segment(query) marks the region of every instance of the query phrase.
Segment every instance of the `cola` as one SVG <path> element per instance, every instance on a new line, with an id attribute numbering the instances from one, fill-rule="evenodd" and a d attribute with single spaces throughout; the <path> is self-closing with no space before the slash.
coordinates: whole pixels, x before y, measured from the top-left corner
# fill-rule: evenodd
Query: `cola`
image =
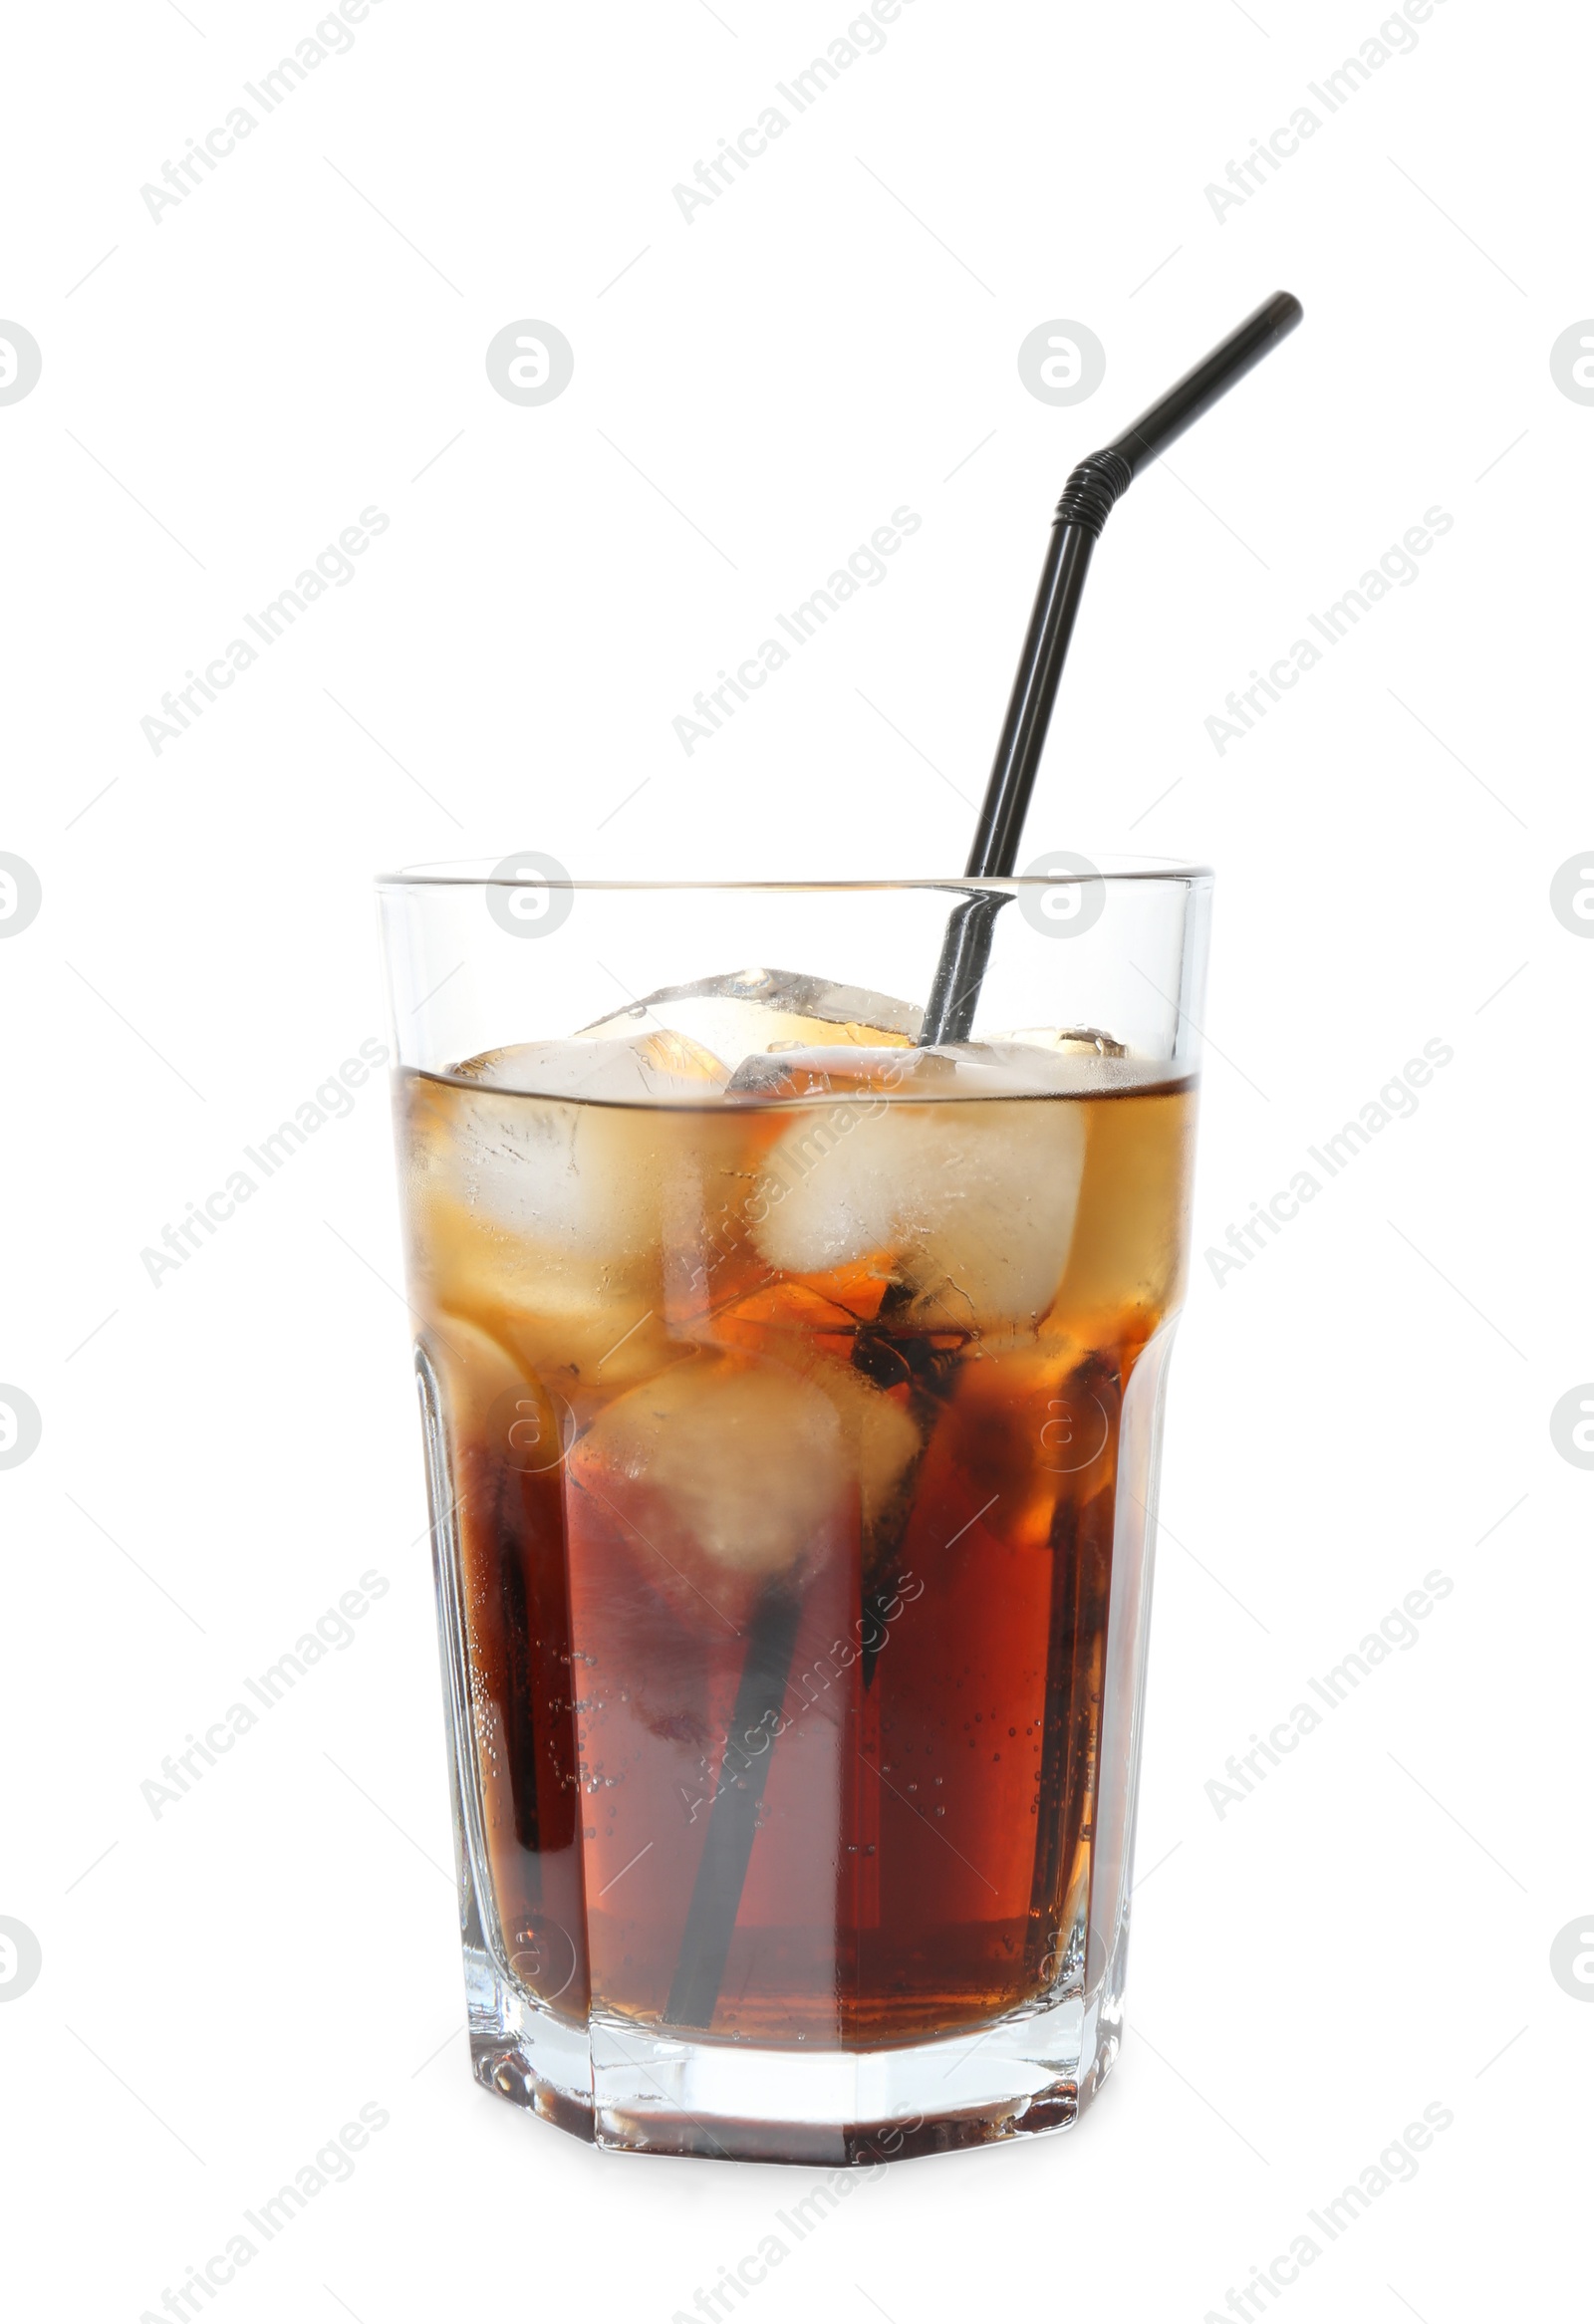
<path id="1" fill-rule="evenodd" d="M 644 1001 L 569 1041 L 507 1046 L 397 1081 L 408 1254 L 442 1574 L 464 1841 L 490 1955 L 532 2009 L 559 2020 L 818 2052 L 926 2042 L 1083 1991 L 1127 1892 L 1130 1743 L 1103 1735 L 1111 1701 L 1136 1697 L 1161 1363 L 1181 1295 L 1196 1084 L 1099 1032 L 1038 1029 L 933 1051 L 913 1047 L 914 1015 L 879 997 L 753 970 Z"/>

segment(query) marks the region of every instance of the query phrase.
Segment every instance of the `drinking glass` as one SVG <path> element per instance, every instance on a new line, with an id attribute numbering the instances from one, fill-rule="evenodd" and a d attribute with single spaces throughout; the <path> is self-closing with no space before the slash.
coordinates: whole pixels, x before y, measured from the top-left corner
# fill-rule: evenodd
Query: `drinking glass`
<path id="1" fill-rule="evenodd" d="M 1164 1379 L 1183 1290 L 1209 875 L 1195 866 L 1065 860 L 1025 880 L 704 885 L 576 882 L 535 851 L 498 864 L 410 870 L 380 881 L 395 1024 L 397 1131 L 429 1499 L 472 2061 L 486 2087 L 607 2148 L 854 2165 L 1045 2133 L 1073 2122 L 1112 2065 L 1120 2034 Z M 915 1043 L 950 910 L 983 896 L 993 928 L 969 1039 L 935 1048 Z"/>

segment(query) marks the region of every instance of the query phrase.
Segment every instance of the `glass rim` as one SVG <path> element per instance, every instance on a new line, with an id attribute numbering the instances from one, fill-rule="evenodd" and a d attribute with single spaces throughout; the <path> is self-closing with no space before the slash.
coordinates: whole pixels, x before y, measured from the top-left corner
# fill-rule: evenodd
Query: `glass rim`
<path id="1" fill-rule="evenodd" d="M 1065 885 L 1211 884 L 1216 876 L 1210 866 L 1175 858 L 1110 856 L 1084 870 L 991 877 L 964 875 L 862 879 L 621 879 L 553 877 L 534 872 L 518 878 L 502 872 L 501 865 L 514 859 L 467 859 L 403 867 L 375 875 L 374 886 L 380 891 L 535 886 L 574 893 L 666 894 L 709 893 L 783 895 L 881 895 L 911 892 L 1013 895 Z"/>

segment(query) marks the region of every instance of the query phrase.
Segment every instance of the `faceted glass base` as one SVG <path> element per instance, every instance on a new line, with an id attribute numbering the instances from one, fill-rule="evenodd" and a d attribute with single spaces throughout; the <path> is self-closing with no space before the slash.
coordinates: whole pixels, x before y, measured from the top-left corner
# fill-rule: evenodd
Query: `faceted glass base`
<path id="1" fill-rule="evenodd" d="M 1121 2018 L 1100 1986 L 1088 2000 L 1077 1995 L 933 2042 L 871 2050 L 778 2049 L 663 2032 L 600 2013 L 587 2025 L 560 2018 L 504 1979 L 486 1952 L 466 1947 L 473 2071 L 482 2085 L 576 2136 L 613 2151 L 854 2168 L 1042 2135 L 1070 2127 L 1104 2080 L 1117 2054 Z"/>

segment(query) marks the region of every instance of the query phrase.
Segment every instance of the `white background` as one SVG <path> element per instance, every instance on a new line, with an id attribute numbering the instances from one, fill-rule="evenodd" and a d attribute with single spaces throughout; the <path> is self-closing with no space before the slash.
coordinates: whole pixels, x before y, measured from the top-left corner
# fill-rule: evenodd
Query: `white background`
<path id="1" fill-rule="evenodd" d="M 1126 2051 L 1096 2111 L 1072 2137 L 880 2174 L 748 2298 L 757 2317 L 935 2319 L 1048 2309 L 1201 2318 L 1436 2101 L 1455 2124 L 1278 2301 L 1291 2317 L 1472 2319 L 1564 2301 L 1587 2166 L 1581 2142 L 1594 2017 L 1551 1978 L 1551 1939 L 1594 1903 L 1584 1773 L 1591 1475 L 1556 1455 L 1548 1413 L 1593 1372 L 1584 1187 L 1589 944 L 1551 914 L 1551 875 L 1591 839 L 1583 691 L 1590 409 L 1556 387 L 1550 346 L 1594 307 L 1588 264 L 1586 16 L 1451 0 L 1333 116 L 1305 91 L 1378 31 L 1377 6 L 1151 0 L 1132 10 L 915 0 L 868 55 L 688 224 L 670 191 L 846 27 L 843 1 L 630 0 L 584 10 L 392 0 L 156 224 L 138 191 L 313 29 L 312 0 L 92 0 L 11 20 L 0 309 L 44 350 L 38 387 L 0 411 L 5 784 L 0 844 L 39 872 L 44 908 L 0 953 L 9 1110 L 1 1370 L 43 1413 L 40 1449 L 0 1477 L 6 1832 L 0 1910 L 38 1935 L 43 1973 L 1 2010 L 6 2269 L 17 2314 L 135 2320 L 369 2101 L 392 2118 L 359 2161 L 216 2298 L 224 2318 L 668 2317 L 763 2237 L 813 2174 L 606 2159 L 492 2101 L 468 2080 L 453 1924 L 440 1711 L 385 1105 L 376 1085 L 158 1290 L 138 1254 L 383 1023 L 368 878 L 387 864 L 539 847 L 581 873 L 950 873 L 962 854 L 1057 491 L 1067 471 L 1274 287 L 1302 296 L 1307 324 L 1119 510 L 1100 553 L 1032 818 L 1033 845 L 1196 856 L 1220 872 L 1195 1248 L 1211 1246 L 1433 1038 L 1455 1062 L 1262 1255 L 1218 1285 L 1197 1254 L 1173 1382 Z M 904 503 L 923 529 L 790 668 L 688 759 L 670 721 Z M 138 1788 L 370 1567 L 392 1584 L 355 1639 L 158 1820 Z M 1220 1818 L 1203 1787 L 1435 1567 L 1454 1593 L 1294 1757 Z M 138 724 L 371 504 L 392 518 L 356 570 L 158 756 Z M 1436 504 L 1455 527 L 1256 729 L 1218 755 L 1202 723 Z M 488 385 L 487 341 L 521 317 L 556 323 L 577 353 L 569 390 L 523 409 Z M 1085 322 L 1108 350 L 1101 390 L 1067 409 L 1025 391 L 1016 349 L 1047 319 Z M 1320 130 L 1220 219 L 1203 189 L 1305 103 Z"/>

